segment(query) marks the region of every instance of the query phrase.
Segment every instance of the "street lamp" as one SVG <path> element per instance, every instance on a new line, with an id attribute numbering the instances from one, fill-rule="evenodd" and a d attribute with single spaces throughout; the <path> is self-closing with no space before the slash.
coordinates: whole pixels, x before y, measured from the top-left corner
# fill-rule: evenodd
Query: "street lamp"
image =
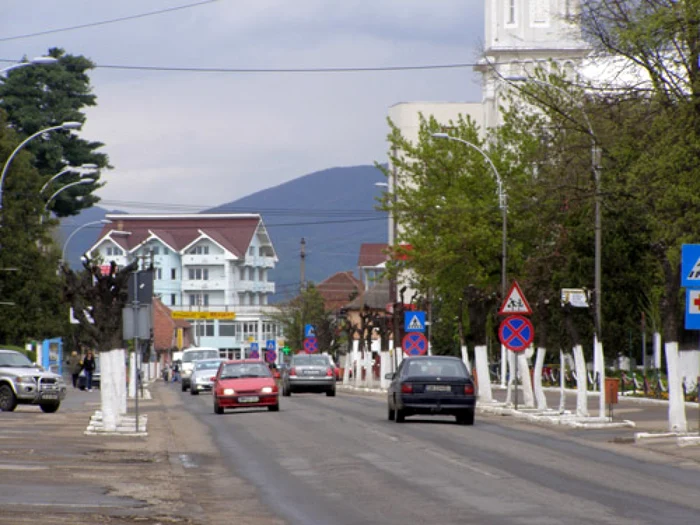
<path id="1" fill-rule="evenodd" d="M 69 242 L 78 232 L 87 227 L 99 224 L 111 224 L 111 220 L 104 219 L 100 220 L 97 220 L 85 223 L 74 229 L 71 233 L 67 238 L 63 245 L 61 262 L 65 264 L 66 250 Z"/>
<path id="2" fill-rule="evenodd" d="M 600 383 L 599 387 L 600 395 L 600 416 L 604 416 L 605 411 L 603 391 L 604 385 L 605 369 L 601 344 L 602 330 L 602 310 L 601 306 L 602 288 L 602 263 L 602 222 L 601 213 L 602 207 L 601 180 L 601 149 L 597 141 L 588 115 L 581 101 L 562 88 L 551 83 L 537 78 L 521 76 L 507 76 L 505 80 L 512 83 L 535 83 L 555 90 L 570 100 L 581 111 L 587 128 L 587 132 L 591 139 L 591 159 L 594 178 L 595 206 L 594 230 L 595 234 L 594 243 L 594 346 L 595 356 L 602 361 L 598 363 Z"/>
<path id="3" fill-rule="evenodd" d="M 81 173 L 81 178 L 92 178 L 95 174 L 93 170 L 95 170 L 99 167 L 95 164 L 84 164 L 78 167 L 68 166 L 50 178 L 42 187 L 39 192 L 41 194 L 50 184 L 52 182 L 65 174 L 73 172 L 76 173 Z"/>
<path id="4" fill-rule="evenodd" d="M 57 63 L 58 61 L 56 58 L 48 56 L 39 56 L 41 57 L 36 57 L 28 61 L 19 62 L 11 65 L 4 68 L 0 69 L 0 74 L 8 72 L 12 70 L 33 65 L 48 65 Z"/>
<path id="5" fill-rule="evenodd" d="M 78 185 L 91 184 L 95 183 L 94 179 L 83 179 L 67 184 L 54 192 L 47 200 L 45 204 L 45 211 L 48 211 L 51 201 L 60 193 L 67 189 Z"/>
<path id="6" fill-rule="evenodd" d="M 433 133 L 431 137 L 445 139 L 458 142 L 473 149 L 482 155 L 493 171 L 497 184 L 499 201 L 499 205 L 502 215 L 502 243 L 501 266 L 501 290 L 502 300 L 506 300 L 507 286 L 507 194 L 501 177 L 489 155 L 482 149 L 474 144 L 461 138 L 452 136 L 443 132 L 438 133 Z M 506 367 L 506 351 L 505 346 L 501 343 L 501 386 L 505 387 Z M 517 387 L 517 367 L 516 369 L 516 389 Z M 517 407 L 517 390 L 516 392 L 516 409 Z"/>
<path id="7" fill-rule="evenodd" d="M 40 136 L 48 132 L 59 130 L 67 130 L 80 129 L 83 124 L 79 122 L 65 122 L 59 125 L 49 127 L 36 132 L 25 139 L 15 148 L 5 162 L 0 177 L 0 209 L 2 209 L 2 189 L 4 181 L 10 165 L 17 153 L 28 143 L 35 138 Z"/>

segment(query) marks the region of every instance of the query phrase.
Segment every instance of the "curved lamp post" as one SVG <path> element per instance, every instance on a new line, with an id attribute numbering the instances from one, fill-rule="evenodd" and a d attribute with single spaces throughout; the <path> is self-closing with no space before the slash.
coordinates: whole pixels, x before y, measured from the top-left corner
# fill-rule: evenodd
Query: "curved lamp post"
<path id="1" fill-rule="evenodd" d="M 94 174 L 93 170 L 97 170 L 98 166 L 95 164 L 85 164 L 78 167 L 69 166 L 65 168 L 58 173 L 51 177 L 42 187 L 38 193 L 42 193 L 52 182 L 65 174 L 73 172 L 76 173 L 81 173 L 81 178 L 85 179 L 90 177 Z M 91 170 L 88 172 L 84 171 L 86 170 Z"/>
<path id="2" fill-rule="evenodd" d="M 2 189 L 5 178 L 11 163 L 19 151 L 28 143 L 35 138 L 40 136 L 48 132 L 59 130 L 72 130 L 81 128 L 82 123 L 78 122 L 66 122 L 59 125 L 46 128 L 36 132 L 25 139 L 15 148 L 5 162 L 0 177 L 0 209 L 2 209 Z"/>
<path id="3" fill-rule="evenodd" d="M 602 335 L 602 310 L 601 306 L 602 290 L 602 224 L 601 211 L 602 207 L 601 182 L 601 151 L 588 115 L 582 103 L 564 89 L 549 82 L 536 78 L 521 76 L 509 76 L 504 78 L 507 82 L 516 83 L 535 83 L 555 90 L 567 98 L 581 111 L 587 128 L 587 132 L 591 139 L 591 158 L 595 189 L 594 248 L 594 348 L 599 370 L 598 370 L 600 382 L 599 386 L 600 398 L 600 417 L 604 417 L 605 409 L 603 392 L 605 376 L 604 356 L 600 339 Z"/>
<path id="4" fill-rule="evenodd" d="M 66 251 L 69 242 L 78 232 L 87 227 L 99 224 L 111 224 L 112 221 L 105 219 L 97 220 L 86 223 L 74 229 L 67 238 L 63 245 L 61 263 L 65 263 Z"/>
<path id="5" fill-rule="evenodd" d="M 94 179 L 83 179 L 67 184 L 54 192 L 47 200 L 45 204 L 45 211 L 48 211 L 49 206 L 51 202 L 56 196 L 62 192 L 67 189 L 78 185 L 91 184 L 95 182 Z"/>
<path id="6" fill-rule="evenodd" d="M 4 68 L 0 69 L 0 74 L 3 74 L 12 70 L 33 65 L 48 65 L 57 63 L 58 61 L 56 58 L 48 56 L 39 56 L 41 57 L 36 57 L 28 61 L 21 62 L 8 66 Z"/>

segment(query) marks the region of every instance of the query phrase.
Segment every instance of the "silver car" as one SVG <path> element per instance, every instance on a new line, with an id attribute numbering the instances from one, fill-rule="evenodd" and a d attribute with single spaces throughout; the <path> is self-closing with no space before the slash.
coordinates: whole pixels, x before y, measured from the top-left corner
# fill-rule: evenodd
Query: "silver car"
<path id="1" fill-rule="evenodd" d="M 293 356 L 288 368 L 284 370 L 282 381 L 283 385 L 282 392 L 283 396 L 289 396 L 293 393 L 302 392 L 325 392 L 327 396 L 335 396 L 336 390 L 336 380 L 334 368 L 328 356 L 323 355 L 303 354 L 298 354 Z"/>
<path id="2" fill-rule="evenodd" d="M 212 377 L 215 376 L 222 361 L 222 359 L 207 359 L 194 361 L 192 373 L 190 377 L 190 391 L 191 395 L 197 395 L 201 392 L 206 391 L 211 391 L 213 387 Z"/>
<path id="3" fill-rule="evenodd" d="M 42 411 L 49 413 L 56 412 L 66 395 L 67 389 L 62 377 L 57 374 L 44 370 L 39 366 L 33 363 L 23 354 L 14 350 L 0 349 L 0 411 L 13 411 L 18 404 L 30 404 L 39 405 Z"/>

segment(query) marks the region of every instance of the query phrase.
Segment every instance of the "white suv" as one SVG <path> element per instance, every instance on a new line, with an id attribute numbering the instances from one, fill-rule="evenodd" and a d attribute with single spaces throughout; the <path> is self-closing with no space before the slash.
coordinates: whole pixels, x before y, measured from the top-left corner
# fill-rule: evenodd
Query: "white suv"
<path id="1" fill-rule="evenodd" d="M 192 374 L 194 366 L 194 361 L 206 359 L 216 359 L 220 358 L 219 352 L 218 348 L 204 347 L 192 347 L 183 351 L 182 356 L 182 363 L 180 372 L 181 380 L 181 389 L 183 393 L 190 387 Z"/>
<path id="2" fill-rule="evenodd" d="M 67 390 L 63 379 L 60 375 L 44 370 L 32 362 L 23 354 L 14 350 L 0 349 L 0 411 L 13 411 L 18 404 L 30 404 L 39 405 L 42 411 L 52 413 L 57 411 L 61 402 L 65 397 Z"/>

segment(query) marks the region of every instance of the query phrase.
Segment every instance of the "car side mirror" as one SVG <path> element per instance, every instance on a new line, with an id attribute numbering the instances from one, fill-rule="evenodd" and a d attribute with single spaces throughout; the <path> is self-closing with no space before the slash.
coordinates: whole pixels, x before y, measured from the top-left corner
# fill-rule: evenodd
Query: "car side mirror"
<path id="1" fill-rule="evenodd" d="M 213 376 L 209 379 L 214 382 L 217 380 L 216 376 Z"/>
<path id="2" fill-rule="evenodd" d="M 385 379 L 389 380 L 393 380 L 393 379 L 395 375 L 394 373 L 389 373 L 385 374 Z"/>

